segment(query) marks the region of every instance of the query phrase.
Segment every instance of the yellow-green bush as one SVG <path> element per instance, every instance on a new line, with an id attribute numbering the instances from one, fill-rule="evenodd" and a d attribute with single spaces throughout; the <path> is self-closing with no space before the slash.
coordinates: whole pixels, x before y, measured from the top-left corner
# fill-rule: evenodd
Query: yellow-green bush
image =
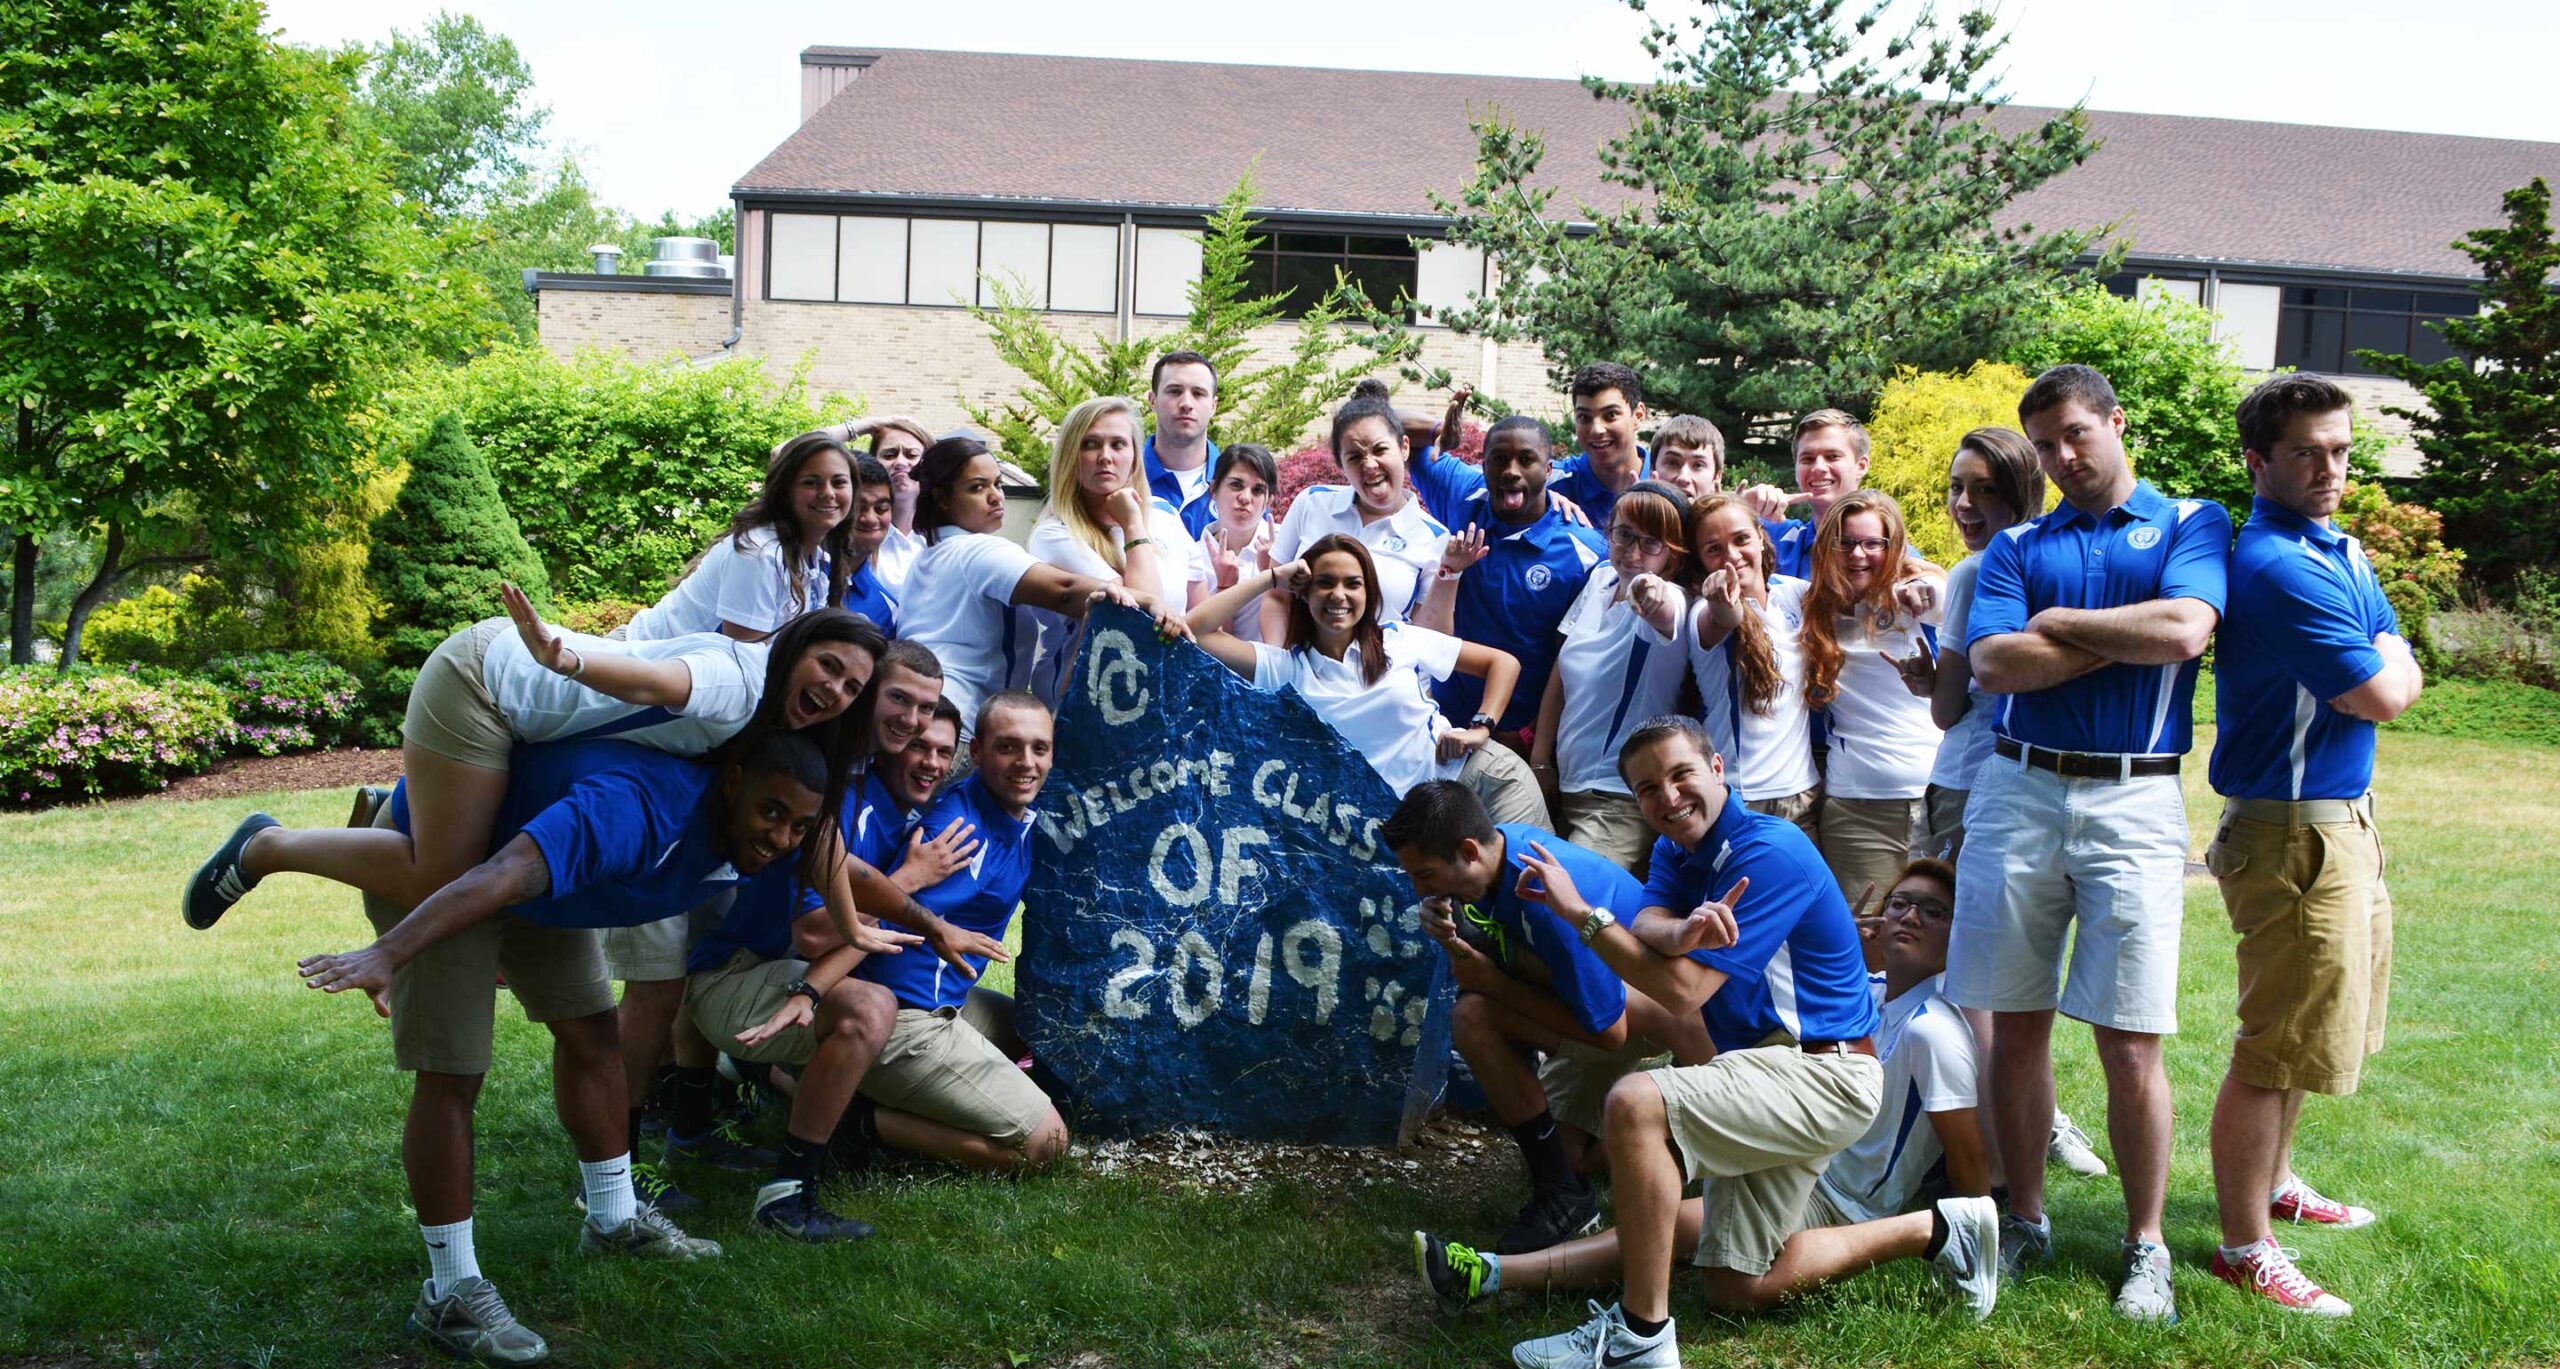
<path id="1" fill-rule="evenodd" d="M 1866 484 L 1890 494 L 1901 504 L 1909 524 L 1911 544 L 1938 565 L 1951 565 L 1966 553 L 1944 506 L 1949 464 L 1963 435 L 1979 427 L 2016 427 L 2016 403 L 2032 379 L 2018 367 L 1998 362 L 1978 362 L 1962 373 L 1901 371 L 1882 389 L 1870 421 L 1871 463 Z"/>

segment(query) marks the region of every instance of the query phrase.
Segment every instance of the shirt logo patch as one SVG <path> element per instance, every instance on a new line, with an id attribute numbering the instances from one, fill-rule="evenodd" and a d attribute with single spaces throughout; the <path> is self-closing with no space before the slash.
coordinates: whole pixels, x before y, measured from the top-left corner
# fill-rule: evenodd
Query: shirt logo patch
<path id="1" fill-rule="evenodd" d="M 2162 537 L 2162 530 L 2156 526 L 2144 526 L 2133 531 L 2128 538 L 2128 545 L 2135 550 L 2146 550 L 2158 544 Z"/>
<path id="2" fill-rule="evenodd" d="M 1550 568 L 1542 563 L 1529 568 L 1525 577 L 1528 587 L 1534 591 L 1541 591 L 1553 584 L 1554 576 Z"/>
<path id="3" fill-rule="evenodd" d="M 1390 532 L 1381 542 L 1382 549 L 1391 552 L 1401 552 L 1406 549 L 1406 541 L 1400 535 Z"/>

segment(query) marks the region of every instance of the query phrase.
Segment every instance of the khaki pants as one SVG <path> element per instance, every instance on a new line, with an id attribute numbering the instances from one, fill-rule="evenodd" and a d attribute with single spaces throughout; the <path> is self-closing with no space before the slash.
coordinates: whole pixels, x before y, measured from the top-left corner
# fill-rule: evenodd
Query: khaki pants
<path id="1" fill-rule="evenodd" d="M 2235 1077 L 2259 1087 L 2341 1095 L 2355 1092 L 2363 1060 L 2383 1046 L 2393 943 L 2392 904 L 2383 879 L 2384 853 L 2368 806 L 2358 805 L 2350 822 L 2291 825 L 2225 815 L 2206 854 L 2206 866 L 2217 879 L 2238 941 L 2239 1025 L 2232 1058 Z"/>
<path id="2" fill-rule="evenodd" d="M 1823 800 L 1817 846 L 1846 898 L 1855 903 L 1870 886 L 1879 898 L 1890 890 L 1907 861 L 1924 818 L 1922 799 L 1853 799 L 1832 795 Z"/>
<path id="3" fill-rule="evenodd" d="M 1541 1062 L 1536 1076 L 1547 1098 L 1549 1114 L 1558 1121 L 1577 1129 L 1596 1140 L 1604 1138 L 1605 1103 L 1610 1090 L 1626 1075 L 1667 1064 L 1671 1057 L 1665 1048 L 1645 1038 L 1630 1034 L 1622 1046 L 1613 1052 L 1567 1039 Z"/>
<path id="4" fill-rule="evenodd" d="M 1555 831 L 1541 790 L 1526 761 L 1519 754 L 1503 744 L 1490 741 L 1469 754 L 1456 778 L 1478 796 L 1495 823 L 1523 823 Z"/>
<path id="5" fill-rule="evenodd" d="M 407 701 L 403 729 L 404 742 L 456 761 L 503 772 L 509 770 L 513 736 L 507 719 L 487 687 L 483 667 L 490 644 L 502 632 L 514 631 L 510 618 L 499 616 L 452 635 L 436 647 L 415 678 Z"/>
<path id="6" fill-rule="evenodd" d="M 860 1092 L 881 1107 L 910 1114 L 1019 1149 L 1052 1110 L 1049 1099 L 990 1037 L 1011 1035 L 1012 999 L 988 990 L 971 989 L 965 1008 L 935 1012 L 901 1007 L 889 1039 L 862 1082 Z"/>
<path id="7" fill-rule="evenodd" d="M 1568 841 L 1607 858 L 1630 871 L 1640 883 L 1646 876 L 1656 836 L 1632 796 L 1602 791 L 1563 792 L 1559 797 L 1563 827 L 1560 833 Z"/>
<path id="8" fill-rule="evenodd" d="M 721 966 L 689 976 L 687 996 L 696 1027 L 717 1048 L 737 1058 L 755 1062 L 794 1066 L 805 1064 L 814 1054 L 815 1038 L 810 1024 L 776 1034 L 750 1048 L 739 1045 L 737 1034 L 764 1022 L 784 1005 L 789 986 L 806 975 L 807 962 L 794 958 L 765 960 L 742 948 Z"/>
<path id="9" fill-rule="evenodd" d="M 1753 811 L 1783 819 L 1794 824 L 1811 840 L 1819 841 L 1819 817 L 1822 806 L 1823 790 L 1818 785 L 1794 795 L 1762 800 L 1745 800 L 1745 807 Z"/>

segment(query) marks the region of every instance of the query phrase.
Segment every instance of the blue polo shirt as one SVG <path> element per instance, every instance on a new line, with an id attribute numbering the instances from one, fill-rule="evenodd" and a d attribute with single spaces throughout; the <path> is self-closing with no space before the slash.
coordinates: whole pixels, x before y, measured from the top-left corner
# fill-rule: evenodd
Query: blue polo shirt
<path id="1" fill-rule="evenodd" d="M 709 802 L 714 777 L 707 763 L 634 743 L 600 740 L 515 746 L 506 791 L 495 813 L 490 850 L 495 853 L 521 834 L 532 838 L 549 871 L 549 892 L 540 898 L 509 906 L 506 912 L 543 925 L 592 928 L 636 926 L 685 912 L 707 899 L 747 882 L 720 851 L 717 808 Z M 405 834 L 410 830 L 404 779 L 392 794 L 394 826 Z M 776 867 L 796 864 L 796 856 L 786 852 Z"/>
<path id="2" fill-rule="evenodd" d="M 795 868 L 777 867 L 764 872 L 740 890 L 720 926 L 695 944 L 687 960 L 688 974 L 722 967 L 740 949 L 750 950 L 765 961 L 792 956 L 792 925 L 800 915 L 823 906 L 824 894 L 799 879 Z M 840 808 L 840 824 L 846 850 L 875 868 L 888 868 L 901 848 L 910 815 L 897 804 L 877 775 L 868 775 Z"/>
<path id="3" fill-rule="evenodd" d="M 1778 575 L 1801 579 L 1810 579 L 1809 567 L 1817 526 L 1806 519 L 1785 519 L 1763 522 L 1763 529 L 1771 544 Z"/>
<path id="4" fill-rule="evenodd" d="M 920 904 L 955 926 L 1001 940 L 1008 929 L 1032 866 L 1031 819 L 1013 817 L 986 792 L 980 775 L 974 773 L 929 804 L 917 821 L 925 831 L 938 832 L 956 817 L 974 825 L 979 846 L 971 864 L 915 895 Z M 854 972 L 893 991 L 901 1007 L 929 1011 L 961 1007 L 975 979 L 962 976 L 937 956 L 929 953 L 866 957 Z M 986 962 L 984 957 L 970 957 L 972 970 L 982 975 Z"/>
<path id="5" fill-rule="evenodd" d="M 2122 505 L 2096 514 L 2065 503 L 1994 538 L 1984 552 L 1968 621 L 1967 650 L 1994 635 L 2023 631 L 2034 613 L 2048 607 L 2109 609 L 2163 599 L 2193 598 L 2220 612 L 2225 604 L 2231 526 L 2228 513 L 2214 501 L 2172 500 L 2141 480 Z M 2158 667 L 2116 663 L 2047 689 L 1993 697 L 1998 735 L 2043 748 L 2109 754 L 2184 754 L 2192 743 L 2191 701 L 2197 664 L 2192 660 Z"/>
<path id="6" fill-rule="evenodd" d="M 1781 1028 L 1800 1041 L 1829 1042 L 1870 1036 L 1880 1024 L 1852 913 L 1813 843 L 1789 821 L 1752 811 L 1729 789 L 1724 810 L 1694 850 L 1658 837 L 1641 903 L 1683 916 L 1748 877 L 1750 884 L 1735 912 L 1739 940 L 1731 947 L 1690 953 L 1690 958 L 1728 975 L 1700 1012 L 1718 1050 L 1747 1049 Z"/>
<path id="7" fill-rule="evenodd" d="M 1523 955 L 1533 958 L 1546 970 L 1547 988 L 1584 1030 L 1598 1036 L 1625 1016 L 1626 986 L 1580 939 L 1579 934 L 1542 905 L 1526 905 L 1517 895 L 1517 883 L 1533 842 L 1540 844 L 1566 871 L 1588 903 L 1630 919 L 1642 904 L 1643 890 L 1626 870 L 1606 858 L 1529 824 L 1497 824 L 1505 852 L 1489 903 L 1468 906 L 1499 929 L 1505 971 Z"/>
<path id="8" fill-rule="evenodd" d="M 1200 494 L 1186 503 L 1180 478 L 1158 459 L 1155 438 L 1151 433 L 1146 439 L 1141 453 L 1150 491 L 1178 512 L 1187 531 L 1196 539 L 1215 516 L 1209 483 L 1204 481 Z M 1221 454 L 1219 445 L 1211 440 L 1207 445 L 1207 455 L 1202 468 L 1204 472 L 1214 472 Z"/>
<path id="9" fill-rule="evenodd" d="M 2382 671 L 2385 659 L 2373 643 L 2376 634 L 2397 632 L 2397 618 L 2356 538 L 2259 497 L 2231 555 L 2229 606 L 2218 633 L 2216 686 L 2219 729 L 2208 772 L 2214 790 L 2228 797 L 2284 800 L 2358 799 L 2371 787 L 2376 727 L 2326 706 Z"/>
<path id="10" fill-rule="evenodd" d="M 867 559 L 848 576 L 841 606 L 868 619 L 891 639 L 897 636 L 896 616 L 898 605 L 896 598 L 879 578 L 872 563 Z"/>
<path id="11" fill-rule="evenodd" d="M 1408 479 L 1427 512 L 1451 529 L 1461 526 L 1469 515 L 1469 500 L 1485 489 L 1487 482 L 1482 468 L 1427 444 L 1415 449 L 1408 463 Z"/>
<path id="12" fill-rule="evenodd" d="M 1591 520 L 1591 527 L 1608 528 L 1610 511 L 1618 507 L 1618 493 L 1591 470 L 1591 457 L 1584 453 L 1576 452 L 1556 463 L 1555 474 L 1547 479 L 1547 488 L 1567 498 Z M 1653 449 L 1640 442 L 1636 444 L 1636 481 L 1653 479 Z"/>
<path id="13" fill-rule="evenodd" d="M 1594 567 L 1607 557 L 1605 540 L 1591 528 L 1569 523 L 1552 504 L 1543 516 L 1525 525 L 1504 524 L 1490 515 L 1486 492 L 1482 488 L 1466 502 L 1462 527 L 1482 528 L 1489 542 L 1488 554 L 1461 576 L 1452 621 L 1458 638 L 1507 651 L 1519 660 L 1520 675 L 1499 723 L 1503 730 L 1517 730 L 1535 723 L 1545 686 L 1560 647 L 1558 631 Z M 1460 728 L 1480 709 L 1484 681 L 1461 671 L 1433 685 L 1433 695 L 1444 717 Z"/>

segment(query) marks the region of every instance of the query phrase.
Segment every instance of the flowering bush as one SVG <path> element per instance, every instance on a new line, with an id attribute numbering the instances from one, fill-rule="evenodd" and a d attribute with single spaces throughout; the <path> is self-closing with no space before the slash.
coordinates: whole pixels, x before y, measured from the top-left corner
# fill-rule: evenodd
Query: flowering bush
<path id="1" fill-rule="evenodd" d="M 625 625 L 650 604 L 640 601 L 621 599 L 603 599 L 584 603 L 562 603 L 555 608 L 557 625 L 567 630 L 597 636 L 604 636 Z"/>
<path id="2" fill-rule="evenodd" d="M 11 806 L 157 790 L 174 778 L 206 769 L 230 747 L 237 733 L 226 691 L 208 682 L 174 677 L 155 681 L 117 671 L 80 669 L 64 674 L 49 668 L 0 669 L 0 802 Z"/>
<path id="3" fill-rule="evenodd" d="M 1312 485 L 1344 483 L 1345 477 L 1329 446 L 1320 443 L 1281 455 L 1277 461 L 1279 481 L 1269 516 L 1276 522 L 1284 517 L 1297 496 Z M 1470 465 L 1480 465 L 1486 429 L 1472 420 L 1463 422 L 1461 442 L 1452 452 Z"/>
<path id="4" fill-rule="evenodd" d="M 265 757 L 337 744 L 347 738 L 355 724 L 362 690 L 357 677 L 315 652 L 264 652 L 219 658 L 208 665 L 203 675 L 230 696 L 232 716 L 237 725 L 239 748 Z"/>

